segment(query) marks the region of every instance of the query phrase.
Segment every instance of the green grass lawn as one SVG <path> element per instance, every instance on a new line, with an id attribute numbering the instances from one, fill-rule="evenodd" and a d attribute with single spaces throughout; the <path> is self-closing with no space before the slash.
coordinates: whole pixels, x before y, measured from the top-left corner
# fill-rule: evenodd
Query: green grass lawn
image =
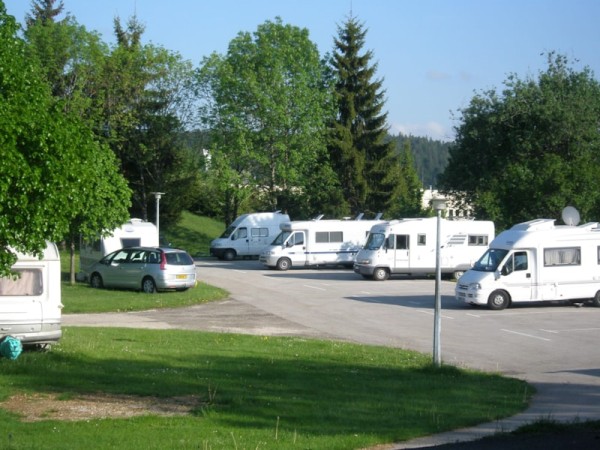
<path id="1" fill-rule="evenodd" d="M 200 402 L 189 415 L 175 417 L 146 416 L 134 418 L 85 420 L 72 422 L 48 419 L 37 422 L 22 422 L 16 414 L 0 410 L 0 447 L 12 449 L 51 448 L 71 449 L 92 448 L 136 449 L 292 449 L 351 449 L 398 441 L 493 420 L 516 413 L 526 406 L 531 391 L 523 381 L 449 367 L 433 368 L 429 356 L 398 349 L 294 338 L 277 338 L 182 331 L 87 328 L 70 327 L 65 329 L 63 339 L 48 352 L 25 352 L 15 362 L 0 358 L 0 401 L 17 394 L 57 394 L 65 401 L 86 393 L 162 397 L 196 396 Z"/>

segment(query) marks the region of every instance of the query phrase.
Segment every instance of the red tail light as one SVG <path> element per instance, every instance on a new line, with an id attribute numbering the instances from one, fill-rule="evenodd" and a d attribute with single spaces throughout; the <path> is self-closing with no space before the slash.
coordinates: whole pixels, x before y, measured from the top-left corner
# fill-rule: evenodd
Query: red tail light
<path id="1" fill-rule="evenodd" d="M 164 252 L 161 252 L 161 257 L 160 270 L 165 270 L 165 265 L 167 264 L 166 255 Z"/>

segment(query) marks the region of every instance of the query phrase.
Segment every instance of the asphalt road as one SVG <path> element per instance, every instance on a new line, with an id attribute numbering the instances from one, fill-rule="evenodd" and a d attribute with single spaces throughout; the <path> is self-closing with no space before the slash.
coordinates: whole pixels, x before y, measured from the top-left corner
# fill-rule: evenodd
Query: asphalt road
<path id="1" fill-rule="evenodd" d="M 197 262 L 199 280 L 226 289 L 232 294 L 228 300 L 182 309 L 149 311 L 134 313 L 63 316 L 63 325 L 148 327 L 157 329 L 174 328 L 270 335 L 303 336 L 344 340 L 361 343 L 406 348 L 432 354 L 433 345 L 434 279 L 393 278 L 384 282 L 365 280 L 351 271 L 342 269 L 295 269 L 285 272 L 269 270 L 253 259 L 228 262 L 206 259 Z M 600 326 L 600 309 L 589 306 L 577 307 L 560 303 L 522 306 L 496 311 L 460 304 L 453 298 L 454 282 L 442 281 L 441 355 L 444 363 L 501 373 L 527 380 L 536 387 L 537 392 L 529 409 L 518 416 L 497 422 L 403 444 L 397 448 L 410 448 L 473 439 L 495 432 L 512 430 L 523 424 L 543 419 L 566 421 L 600 419 L 600 347 L 597 342 Z"/>

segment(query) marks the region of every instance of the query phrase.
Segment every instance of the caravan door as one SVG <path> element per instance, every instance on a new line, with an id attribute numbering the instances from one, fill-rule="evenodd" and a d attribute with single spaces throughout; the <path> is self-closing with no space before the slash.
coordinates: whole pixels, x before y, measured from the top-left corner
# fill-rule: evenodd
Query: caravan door
<path id="1" fill-rule="evenodd" d="M 389 240 L 394 249 L 394 268 L 409 268 L 410 235 L 406 234 L 398 234 L 396 235 L 390 235 Z"/>

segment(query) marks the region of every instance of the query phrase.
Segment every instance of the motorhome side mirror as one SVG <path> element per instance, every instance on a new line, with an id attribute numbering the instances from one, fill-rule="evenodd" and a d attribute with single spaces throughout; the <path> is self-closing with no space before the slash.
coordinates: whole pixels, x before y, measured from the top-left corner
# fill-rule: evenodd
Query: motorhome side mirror
<path id="1" fill-rule="evenodd" d="M 501 268 L 501 275 L 505 276 L 509 274 L 510 273 L 508 269 L 508 265 L 507 267 L 506 265 Z"/>

